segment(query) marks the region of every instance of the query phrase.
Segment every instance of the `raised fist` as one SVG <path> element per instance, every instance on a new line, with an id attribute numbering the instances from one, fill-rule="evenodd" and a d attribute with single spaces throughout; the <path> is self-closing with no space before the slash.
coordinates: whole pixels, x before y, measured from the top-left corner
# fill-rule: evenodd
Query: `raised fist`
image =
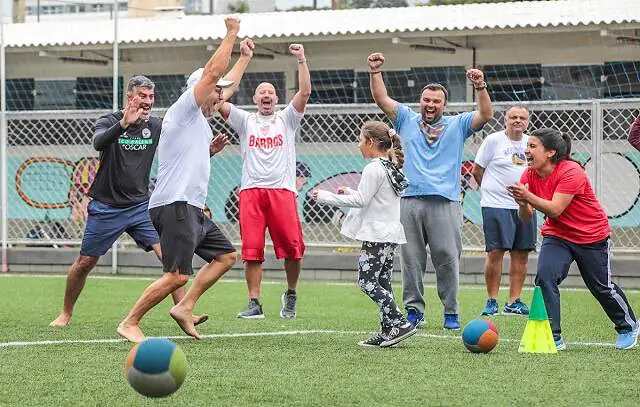
<path id="1" fill-rule="evenodd" d="M 468 70 L 467 71 L 467 77 L 471 83 L 475 86 L 481 86 L 484 81 L 484 75 L 482 71 L 478 69 L 473 68 Z"/>
<path id="2" fill-rule="evenodd" d="M 255 46 L 254 42 L 250 38 L 246 38 L 240 42 L 240 52 L 241 56 L 245 56 L 252 57 Z"/>
<path id="3" fill-rule="evenodd" d="M 304 58 L 304 49 L 303 45 L 299 44 L 291 44 L 289 47 L 289 51 L 290 51 L 292 55 L 296 56 L 299 60 Z"/>
<path id="4" fill-rule="evenodd" d="M 369 55 L 367 59 L 369 66 L 370 70 L 373 71 L 378 71 L 383 65 L 385 60 L 383 54 L 381 53 L 374 53 L 370 55 Z"/>
<path id="5" fill-rule="evenodd" d="M 240 27 L 240 21 L 239 19 L 235 17 L 230 16 L 225 18 L 225 25 L 228 32 L 238 32 Z"/>

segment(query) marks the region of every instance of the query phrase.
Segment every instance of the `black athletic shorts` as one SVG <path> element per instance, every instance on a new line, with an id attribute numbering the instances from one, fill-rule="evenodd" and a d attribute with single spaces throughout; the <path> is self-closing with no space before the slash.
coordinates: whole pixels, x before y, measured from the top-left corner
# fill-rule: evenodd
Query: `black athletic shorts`
<path id="1" fill-rule="evenodd" d="M 236 251 L 234 246 L 211 220 L 205 216 L 202 210 L 183 201 L 178 201 L 171 204 L 153 208 L 149 210 L 151 220 L 159 235 L 162 253 L 162 260 L 164 272 L 171 272 L 179 270 L 180 274 L 189 275 L 193 274 L 192 262 L 194 253 L 207 262 L 212 262 L 216 256 Z"/>

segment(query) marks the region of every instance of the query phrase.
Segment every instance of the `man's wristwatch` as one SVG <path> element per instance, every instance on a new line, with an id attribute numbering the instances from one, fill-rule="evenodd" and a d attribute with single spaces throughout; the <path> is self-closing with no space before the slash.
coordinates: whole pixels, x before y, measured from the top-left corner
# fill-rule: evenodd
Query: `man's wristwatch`
<path id="1" fill-rule="evenodd" d="M 476 86 L 474 83 L 474 89 L 478 91 L 481 90 L 483 90 L 487 88 L 487 84 L 484 80 L 481 84 L 482 85 Z"/>

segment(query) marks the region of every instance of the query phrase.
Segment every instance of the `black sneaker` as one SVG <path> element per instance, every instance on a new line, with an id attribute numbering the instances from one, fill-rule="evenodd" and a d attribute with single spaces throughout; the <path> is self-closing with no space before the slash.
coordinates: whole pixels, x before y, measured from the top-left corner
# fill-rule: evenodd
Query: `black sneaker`
<path id="1" fill-rule="evenodd" d="M 282 308 L 280 312 L 280 317 L 288 319 L 296 317 L 296 312 L 297 294 L 295 291 L 291 291 L 287 290 L 286 292 L 282 294 L 281 299 L 282 304 Z"/>
<path id="2" fill-rule="evenodd" d="M 380 343 L 380 347 L 389 347 L 394 345 L 411 336 L 417 332 L 416 328 L 410 323 L 406 323 L 405 325 L 397 327 L 393 327 L 390 332 L 384 335 L 384 342 Z"/>
<path id="3" fill-rule="evenodd" d="M 257 299 L 250 299 L 250 300 L 247 306 L 244 310 L 237 314 L 237 318 L 252 319 L 260 319 L 264 318 L 264 314 L 261 305 Z"/>
<path id="4" fill-rule="evenodd" d="M 361 341 L 358 343 L 360 346 L 367 347 L 380 347 L 380 345 L 384 340 L 384 339 L 381 333 L 376 333 L 376 334 L 365 340 Z"/>

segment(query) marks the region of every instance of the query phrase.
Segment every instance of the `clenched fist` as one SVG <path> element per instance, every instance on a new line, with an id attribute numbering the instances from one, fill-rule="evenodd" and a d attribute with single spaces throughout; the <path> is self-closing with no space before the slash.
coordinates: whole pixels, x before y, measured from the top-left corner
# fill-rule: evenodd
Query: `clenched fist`
<path id="1" fill-rule="evenodd" d="M 467 77 L 472 84 L 477 87 L 478 86 L 482 86 L 484 81 L 484 75 L 482 71 L 478 69 L 473 68 L 468 70 L 467 71 Z"/>
<path id="2" fill-rule="evenodd" d="M 240 21 L 238 18 L 229 16 L 224 19 L 227 32 L 233 32 L 237 33 L 239 31 L 240 27 Z"/>
<path id="3" fill-rule="evenodd" d="M 383 65 L 385 61 L 385 59 L 382 53 L 374 53 L 370 55 L 369 55 L 367 59 L 369 66 L 370 70 L 373 71 L 378 71 Z"/>
<path id="4" fill-rule="evenodd" d="M 254 42 L 250 38 L 246 38 L 240 42 L 240 52 L 241 56 L 245 56 L 252 57 L 255 46 Z"/>
<path id="5" fill-rule="evenodd" d="M 304 54 L 304 49 L 303 45 L 299 44 L 291 44 L 289 47 L 289 51 L 290 51 L 292 55 L 296 56 L 298 60 L 304 59 L 305 55 Z"/>

